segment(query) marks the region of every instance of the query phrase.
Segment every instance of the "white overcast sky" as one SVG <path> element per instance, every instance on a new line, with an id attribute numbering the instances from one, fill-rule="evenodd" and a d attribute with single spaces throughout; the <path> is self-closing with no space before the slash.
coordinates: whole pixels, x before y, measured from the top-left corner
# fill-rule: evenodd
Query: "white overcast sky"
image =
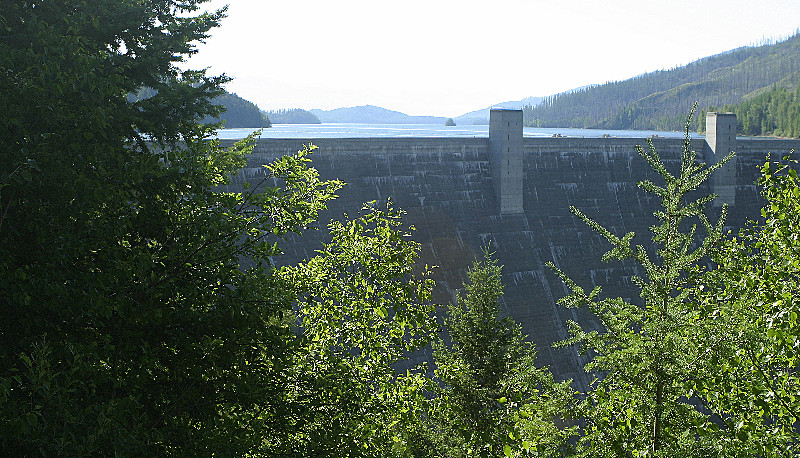
<path id="1" fill-rule="evenodd" d="M 800 0 L 499 0 L 483 1 L 461 0 L 279 0 L 211 0 L 211 8 L 229 4 L 228 16 L 189 62 L 189 68 L 209 67 L 211 75 L 223 73 L 234 78 L 226 87 L 265 110 L 285 108 L 326 109 L 371 104 L 413 115 L 456 116 L 497 103 L 533 96 L 545 96 L 586 85 L 626 79 L 647 72 L 679 66 L 707 56 L 770 39 L 791 36 L 800 26 Z"/>

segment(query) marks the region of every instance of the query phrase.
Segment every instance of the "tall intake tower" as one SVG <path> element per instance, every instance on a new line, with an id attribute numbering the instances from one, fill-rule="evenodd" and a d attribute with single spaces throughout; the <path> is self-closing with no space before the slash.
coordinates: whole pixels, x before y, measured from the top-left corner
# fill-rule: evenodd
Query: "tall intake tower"
<path id="1" fill-rule="evenodd" d="M 708 112 L 706 122 L 706 149 L 705 160 L 708 165 L 714 164 L 721 160 L 731 152 L 735 151 L 736 147 L 737 119 L 735 113 L 724 113 Z M 736 200 L 737 167 L 735 157 L 711 175 L 710 181 L 711 190 L 719 196 L 713 202 L 713 206 L 720 206 L 724 203 L 735 206 Z"/>
<path id="2" fill-rule="evenodd" d="M 523 213 L 523 128 L 523 117 L 522 110 L 490 109 L 489 141 L 490 149 L 490 164 L 494 189 L 500 214 L 518 214 Z"/>

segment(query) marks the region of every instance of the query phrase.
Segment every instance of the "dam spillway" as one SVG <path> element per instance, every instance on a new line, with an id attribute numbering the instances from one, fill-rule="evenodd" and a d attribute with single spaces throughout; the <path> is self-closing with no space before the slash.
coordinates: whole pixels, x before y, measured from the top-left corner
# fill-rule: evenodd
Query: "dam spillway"
<path id="1" fill-rule="evenodd" d="M 639 292 L 630 277 L 645 274 L 633 264 L 600 261 L 610 244 L 568 211 L 573 205 L 617 235 L 636 232 L 635 243 L 649 245 L 649 227 L 656 222 L 652 214 L 661 202 L 636 186 L 644 178 L 660 184 L 660 178 L 636 152 L 637 145 L 647 148 L 647 138 L 565 138 L 524 138 L 521 142 L 521 212 L 501 213 L 492 167 L 492 154 L 489 138 L 380 138 L 258 139 L 247 165 L 230 183 L 233 190 L 264 175 L 263 165 L 312 143 L 319 148 L 310 158 L 322 179 L 339 179 L 346 183 L 319 219 L 319 230 L 288 238 L 282 246 L 286 254 L 279 263 L 294 263 L 312 257 L 326 239 L 327 220 L 356 215 L 364 202 L 389 198 L 406 213 L 403 221 L 416 228 L 412 239 L 422 244 L 421 263 L 434 265 L 435 302 L 442 305 L 454 300 L 470 265 L 488 244 L 503 267 L 503 310 L 515 318 L 538 348 L 538 364 L 550 366 L 557 379 L 573 378 L 581 386 L 589 382 L 582 370 L 583 362 L 574 348 L 551 348 L 553 343 L 568 337 L 566 320 L 594 323 L 585 311 L 563 308 L 555 302 L 567 293 L 565 286 L 544 264 L 551 260 L 584 288 L 603 287 L 603 295 L 635 300 Z M 739 139 L 735 142 L 736 162 L 729 164 L 726 187 L 734 204 L 730 207 L 727 225 L 734 231 L 748 220 L 758 218 L 762 202 L 756 182 L 768 152 L 776 159 L 800 147 L 800 140 Z M 684 139 L 655 138 L 651 140 L 672 173 L 679 168 Z M 691 139 L 690 147 L 708 162 L 710 158 L 706 139 Z M 697 192 L 707 195 L 716 185 L 712 180 Z M 720 212 L 711 208 L 712 222 Z"/>

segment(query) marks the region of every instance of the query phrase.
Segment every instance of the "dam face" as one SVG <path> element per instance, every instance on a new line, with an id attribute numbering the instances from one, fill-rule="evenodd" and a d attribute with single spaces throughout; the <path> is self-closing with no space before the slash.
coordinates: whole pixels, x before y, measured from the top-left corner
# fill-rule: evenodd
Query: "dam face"
<path id="1" fill-rule="evenodd" d="M 648 178 L 660 185 L 661 179 L 636 152 L 637 144 L 647 148 L 647 139 L 595 138 L 524 138 L 519 143 L 521 182 L 513 177 L 509 182 L 522 195 L 507 197 L 508 206 L 501 208 L 498 194 L 509 190 L 498 187 L 492 168 L 492 148 L 488 138 L 385 138 L 381 139 L 259 139 L 247 167 L 230 182 L 234 190 L 244 181 L 263 177 L 263 166 L 279 156 L 293 153 L 309 142 L 320 148 L 311 158 L 322 179 L 339 179 L 347 183 L 319 220 L 320 231 L 310 231 L 301 237 L 292 236 L 283 244 L 286 254 L 280 263 L 294 263 L 312 257 L 326 239 L 325 229 L 328 220 L 357 214 L 363 202 L 390 199 L 406 212 L 405 223 L 417 227 L 412 238 L 423 245 L 421 263 L 438 266 L 434 271 L 436 304 L 450 303 L 466 278 L 466 270 L 480 254 L 483 247 L 490 246 L 503 268 L 503 310 L 514 318 L 538 348 L 538 365 L 548 365 L 558 379 L 572 378 L 581 387 L 590 383 L 582 369 L 584 363 L 575 348 L 552 348 L 552 344 L 568 337 L 566 321 L 571 320 L 598 327 L 585 310 L 566 309 L 555 302 L 568 293 L 564 285 L 544 264 L 551 260 L 585 289 L 601 286 L 605 297 L 622 297 L 637 302 L 638 290 L 630 278 L 646 274 L 634 264 L 601 261 L 602 255 L 612 247 L 568 210 L 573 205 L 618 236 L 635 231 L 635 243 L 649 246 L 649 227 L 657 222 L 651 213 L 661 204 L 656 197 L 638 189 L 637 182 Z M 730 208 L 727 226 L 734 230 L 750 219 L 758 218 L 762 202 L 755 181 L 769 151 L 775 160 L 800 146 L 800 141 L 762 140 L 737 140 L 737 161 L 729 164 L 725 182 L 707 184 L 697 195 L 710 193 L 714 186 L 725 186 L 725 199 L 736 203 Z M 679 167 L 684 140 L 658 138 L 651 140 L 672 173 Z M 714 156 L 703 138 L 690 141 L 700 160 Z M 708 208 L 712 222 L 717 220 L 719 209 Z"/>

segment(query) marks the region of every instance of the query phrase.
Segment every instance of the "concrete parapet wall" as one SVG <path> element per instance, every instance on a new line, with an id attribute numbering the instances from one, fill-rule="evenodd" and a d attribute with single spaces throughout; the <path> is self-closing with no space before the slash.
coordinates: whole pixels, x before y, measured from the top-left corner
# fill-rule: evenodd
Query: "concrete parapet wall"
<path id="1" fill-rule="evenodd" d="M 258 139 L 253 153 L 254 157 L 260 155 L 278 155 L 296 152 L 305 144 L 313 144 L 319 147 L 316 157 L 333 156 L 344 153 L 360 155 L 401 154 L 450 154 L 471 153 L 488 154 L 488 139 L 484 138 L 320 138 L 318 139 Z"/>
<path id="2" fill-rule="evenodd" d="M 800 153 L 800 140 L 790 139 L 763 139 L 759 138 L 753 139 L 744 139 L 740 138 L 737 142 L 735 151 L 739 155 L 755 155 L 765 159 L 767 153 L 771 153 L 773 159 L 778 159 L 788 154 L 793 151 Z"/>

